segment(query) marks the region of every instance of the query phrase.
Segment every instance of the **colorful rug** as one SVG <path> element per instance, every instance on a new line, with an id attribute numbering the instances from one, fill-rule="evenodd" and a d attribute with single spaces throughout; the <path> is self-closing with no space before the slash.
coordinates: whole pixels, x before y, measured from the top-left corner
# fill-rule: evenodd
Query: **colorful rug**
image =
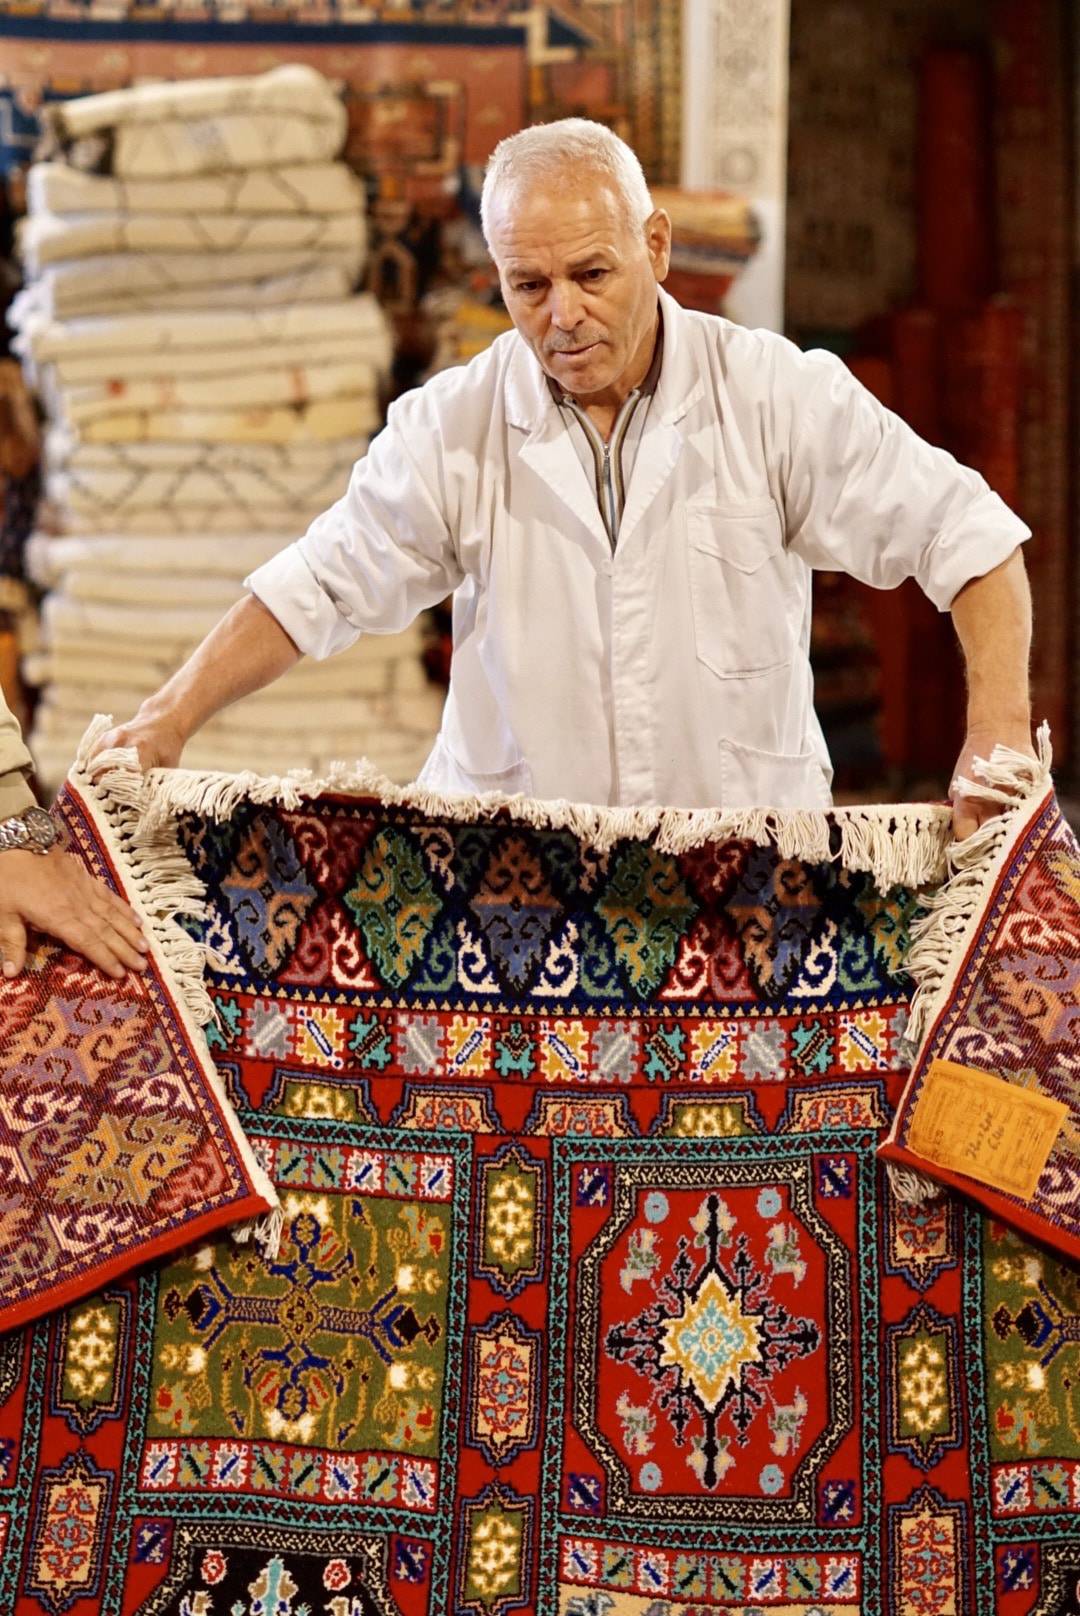
<path id="1" fill-rule="evenodd" d="M 51 1310 L 75 1302 L 132 1268 L 271 1208 L 275 1195 L 237 1125 L 203 1038 L 184 1003 L 173 966 L 191 947 L 177 927 L 161 924 L 145 977 L 131 972 L 119 983 L 61 946 L 39 938 L 20 977 L 0 983 L 0 1330 L 8 1330 Z M 65 789 L 56 807 L 69 852 L 151 920 L 153 904 L 175 887 L 178 871 L 135 869 L 117 828 L 110 827 L 93 790 Z"/>
<path id="2" fill-rule="evenodd" d="M 210 900 L 188 931 L 212 948 L 213 1054 L 247 1132 L 269 1161 L 285 1212 L 278 1256 L 209 1240 L 7 1339 L 0 1360 L 2 1610 L 116 1616 L 692 1616 L 765 1610 L 790 1616 L 1024 1616 L 1061 1611 L 1080 1571 L 1080 1416 L 1077 1368 L 1080 1273 L 957 1199 L 911 1207 L 892 1196 L 876 1148 L 905 1081 L 909 985 L 901 970 L 921 885 L 942 875 L 947 813 L 912 809 L 720 816 L 439 800 L 344 776 L 327 783 L 178 773 L 152 779 L 141 834 L 143 853 L 179 846 Z M 119 767 L 101 781 L 106 794 L 135 789 Z"/>
<path id="3" fill-rule="evenodd" d="M 1074 1258 L 1080 1258 L 1080 850 L 1051 789 L 1047 787 L 1003 819 L 989 822 L 980 837 L 953 850 L 955 878 L 935 903 L 910 958 L 928 1001 L 917 1020 L 927 1028 L 883 1156 L 961 1190 L 1027 1233 Z"/>

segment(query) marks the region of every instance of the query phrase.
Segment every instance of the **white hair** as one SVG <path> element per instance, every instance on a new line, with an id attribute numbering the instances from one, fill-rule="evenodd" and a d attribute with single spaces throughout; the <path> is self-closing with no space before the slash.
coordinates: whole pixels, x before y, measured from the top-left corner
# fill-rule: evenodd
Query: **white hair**
<path id="1" fill-rule="evenodd" d="M 643 225 L 654 210 L 649 189 L 638 157 L 628 145 L 603 124 L 581 118 L 574 117 L 531 126 L 501 140 L 495 148 L 486 168 L 481 195 L 481 228 L 490 246 L 489 228 L 495 192 L 504 185 L 565 176 L 567 168 L 594 173 L 609 181 L 624 204 L 630 225 Z"/>

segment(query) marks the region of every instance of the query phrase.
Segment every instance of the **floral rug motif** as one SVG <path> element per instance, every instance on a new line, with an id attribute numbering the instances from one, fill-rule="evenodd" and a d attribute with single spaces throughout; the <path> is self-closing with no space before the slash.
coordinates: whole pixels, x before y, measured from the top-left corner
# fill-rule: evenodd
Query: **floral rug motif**
<path id="1" fill-rule="evenodd" d="M 1025 1232 L 1074 1258 L 1080 1258 L 1080 849 L 1051 789 L 1015 815 L 986 876 L 938 991 L 930 1028 L 922 1043 L 883 1155 L 905 1166 L 918 1168 L 972 1197 Z M 1027 1194 L 924 1156 L 913 1142 L 914 1118 L 934 1061 L 947 1061 L 1006 1080 L 1020 1095 L 1044 1096 L 1059 1103 L 1063 1116 Z"/>
<path id="2" fill-rule="evenodd" d="M 99 1288 L 132 1267 L 270 1208 L 274 1197 L 237 1124 L 203 1039 L 184 1007 L 174 974 L 159 947 L 144 978 L 131 972 L 119 983 L 56 944 L 39 939 L 21 976 L 0 986 L 0 1330 L 9 1329 Z M 69 850 L 123 897 L 138 904 L 140 895 L 92 792 L 83 795 L 72 785 L 56 806 Z"/>
<path id="3" fill-rule="evenodd" d="M 207 892 L 206 912 L 186 920 L 192 941 L 210 944 L 211 1047 L 223 1082 L 280 1195 L 283 1229 L 277 1254 L 207 1237 L 0 1341 L 0 1608 L 20 1616 L 513 1616 L 895 1616 L 1058 1616 L 1080 1580 L 1080 1271 L 958 1197 L 911 1205 L 893 1195 L 877 1150 L 907 1078 L 910 984 L 902 968 L 924 898 L 828 856 L 829 839 L 787 821 L 666 851 L 659 837 L 619 833 L 602 842 L 522 808 L 493 811 L 209 778 L 161 786 L 155 822 Z"/>

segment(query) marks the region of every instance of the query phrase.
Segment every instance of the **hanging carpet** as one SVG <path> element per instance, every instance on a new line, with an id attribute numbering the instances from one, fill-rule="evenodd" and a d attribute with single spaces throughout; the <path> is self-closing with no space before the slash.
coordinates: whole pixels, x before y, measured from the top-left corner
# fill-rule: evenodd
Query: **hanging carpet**
<path id="1" fill-rule="evenodd" d="M 169 773 L 139 781 L 115 754 L 98 781 L 107 812 L 140 814 L 127 846 L 142 866 L 180 853 L 207 898 L 183 923 L 206 949 L 210 1046 L 239 1118 L 277 1186 L 284 1221 L 277 1255 L 223 1237 L 205 1241 L 5 1339 L 0 1357 L 6 1536 L 0 1567 L 0 1609 L 155 1616 L 682 1616 L 767 1610 L 787 1616 L 1046 1616 L 1063 1611 L 1080 1574 L 1080 1271 L 954 1195 L 914 1204 L 895 1195 L 876 1153 L 909 1071 L 907 942 L 944 870 L 947 811 L 915 808 L 714 814 L 437 798 L 358 772 L 325 781 Z"/>
<path id="2" fill-rule="evenodd" d="M 1017 1227 L 1080 1260 L 1080 849 L 1050 786 L 1034 792 L 1022 808 L 986 824 L 975 839 L 950 850 L 953 878 L 932 903 L 923 938 L 910 955 L 909 966 L 920 975 L 920 1048 L 882 1155 L 906 1169 L 922 1169 L 936 1180 L 914 1188 L 916 1200 L 939 1191 L 940 1182 L 960 1189 Z"/>

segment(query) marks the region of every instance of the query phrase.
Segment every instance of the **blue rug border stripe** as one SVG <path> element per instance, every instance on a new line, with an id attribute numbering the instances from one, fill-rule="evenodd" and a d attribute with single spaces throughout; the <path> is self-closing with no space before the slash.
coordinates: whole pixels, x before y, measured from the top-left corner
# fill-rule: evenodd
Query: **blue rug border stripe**
<path id="1" fill-rule="evenodd" d="M 58 40 L 83 44 L 159 42 L 179 45 L 249 43 L 267 45 L 435 45 L 524 48 L 527 36 L 524 26 L 505 24 L 446 24 L 345 21 L 318 23 L 246 19 L 237 21 L 205 19 L 189 21 L 140 19 L 51 18 L 44 16 L 0 14 L 0 39 Z"/>

